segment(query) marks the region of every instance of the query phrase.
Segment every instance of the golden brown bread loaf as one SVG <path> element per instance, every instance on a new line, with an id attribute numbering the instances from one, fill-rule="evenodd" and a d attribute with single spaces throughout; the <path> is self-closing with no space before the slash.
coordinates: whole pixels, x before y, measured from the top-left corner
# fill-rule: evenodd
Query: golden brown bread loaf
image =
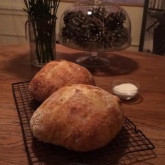
<path id="1" fill-rule="evenodd" d="M 52 94 L 53 92 L 66 85 L 75 84 L 79 83 L 82 84 L 86 84 L 95 85 L 94 80 L 91 74 L 86 68 L 79 65 L 75 63 L 63 60 L 61 61 L 53 61 L 45 65 L 34 77 L 31 81 L 29 85 L 29 91 L 35 99 L 39 101 L 40 102 L 42 102 Z"/>
<path id="2" fill-rule="evenodd" d="M 118 97 L 114 96 L 102 89 L 95 86 L 88 85 L 82 84 L 76 84 L 74 85 L 66 86 L 53 93 L 49 98 L 44 101 L 41 105 L 34 113 L 32 117 L 30 122 L 30 126 L 34 136 L 39 140 L 44 142 L 51 143 L 57 145 L 62 146 L 70 150 L 80 151 L 82 152 L 91 151 L 102 147 L 109 143 L 115 137 L 122 127 L 124 120 L 124 116 L 120 106 Z"/>

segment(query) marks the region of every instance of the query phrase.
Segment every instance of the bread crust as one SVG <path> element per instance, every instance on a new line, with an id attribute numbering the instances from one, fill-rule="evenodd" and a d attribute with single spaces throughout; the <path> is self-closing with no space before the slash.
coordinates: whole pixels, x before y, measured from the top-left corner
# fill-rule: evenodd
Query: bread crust
<path id="1" fill-rule="evenodd" d="M 63 60 L 59 61 L 54 61 L 50 62 L 43 67 L 34 77 L 31 81 L 29 85 L 29 91 L 31 94 L 37 101 L 42 102 L 52 94 L 53 92 L 66 85 L 75 84 L 79 83 L 82 84 L 86 84 L 95 85 L 94 79 L 90 72 L 84 67 L 81 66 L 75 63 Z"/>
<path id="2" fill-rule="evenodd" d="M 76 84 L 74 85 L 66 86 L 53 93 L 48 99 L 44 101 L 41 105 L 34 113 L 31 119 L 30 124 L 33 134 L 38 140 L 49 143 L 62 146 L 68 149 L 82 152 L 91 151 L 102 147 L 108 144 L 118 133 L 122 127 L 124 122 L 124 116 L 118 98 L 102 89 L 94 86 L 81 84 Z"/>

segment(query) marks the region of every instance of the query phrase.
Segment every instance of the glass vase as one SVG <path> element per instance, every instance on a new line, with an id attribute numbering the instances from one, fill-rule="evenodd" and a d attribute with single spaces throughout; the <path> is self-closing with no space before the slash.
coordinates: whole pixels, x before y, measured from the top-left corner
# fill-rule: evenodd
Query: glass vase
<path id="1" fill-rule="evenodd" d="M 31 53 L 31 64 L 34 66 L 41 67 L 43 66 L 50 61 L 54 60 L 56 57 L 56 29 L 55 31 L 56 23 L 56 18 L 45 18 L 41 17 L 37 18 L 33 18 L 29 17 L 28 23 L 29 33 L 30 55 Z"/>

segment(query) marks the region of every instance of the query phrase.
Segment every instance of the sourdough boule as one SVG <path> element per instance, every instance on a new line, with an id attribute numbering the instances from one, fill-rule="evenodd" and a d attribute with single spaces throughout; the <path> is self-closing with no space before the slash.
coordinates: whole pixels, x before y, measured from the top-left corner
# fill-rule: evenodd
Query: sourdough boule
<path id="1" fill-rule="evenodd" d="M 53 61 L 48 63 L 37 73 L 36 74 L 30 82 L 29 86 L 29 90 L 30 94 L 34 97 L 34 99 L 40 102 L 42 102 L 52 94 L 53 92 L 66 85 L 75 84 L 86 84 L 95 85 L 95 83 L 92 74 L 84 67 L 77 64 L 73 62 L 71 62 L 64 60 L 60 60 L 62 61 Z"/>
<path id="2" fill-rule="evenodd" d="M 89 85 L 81 84 L 73 84 L 75 85 L 66 86 L 61 88 L 57 91 L 52 94 L 48 99 L 46 99 L 34 113 L 31 118 L 30 125 L 33 135 L 40 141 L 57 145 L 62 146 L 70 150 L 79 151 L 83 152 L 90 151 L 100 148 L 106 145 L 113 139 L 114 139 L 122 127 L 124 122 L 124 117 L 118 97 L 117 97 L 98 87 Z"/>

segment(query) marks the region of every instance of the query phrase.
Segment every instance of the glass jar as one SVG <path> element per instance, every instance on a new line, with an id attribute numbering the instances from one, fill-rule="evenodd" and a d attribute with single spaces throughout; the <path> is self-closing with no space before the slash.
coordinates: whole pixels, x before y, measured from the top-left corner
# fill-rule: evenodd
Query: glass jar
<path id="1" fill-rule="evenodd" d="M 131 39 L 130 34 L 131 26 L 129 17 L 125 10 L 115 4 L 105 0 L 94 0 L 92 1 L 84 0 L 80 1 L 69 8 L 64 12 L 61 18 L 60 23 L 59 42 L 66 46 L 77 49 L 85 50 L 90 51 L 108 51 L 124 49 L 130 46 Z"/>
<path id="2" fill-rule="evenodd" d="M 79 2 L 73 5 L 64 11 L 60 20 L 59 36 L 58 37 L 59 42 L 65 46 L 72 48 L 87 51 L 91 54 L 87 57 L 81 57 L 76 60 L 76 62 L 82 65 L 89 67 L 102 67 L 106 66 L 110 64 L 109 60 L 99 56 L 99 52 L 104 52 L 124 49 L 129 47 L 131 42 L 131 25 L 129 17 L 125 10 L 119 6 L 109 1 L 105 0 L 90 0 L 92 1 L 84 0 L 80 0 Z"/>
<path id="3" fill-rule="evenodd" d="M 45 65 L 46 63 L 55 59 L 56 55 L 56 35 L 55 31 L 56 19 L 55 17 L 51 17 L 47 18 L 48 17 L 42 18 L 44 17 L 33 18 L 29 17 L 28 21 L 29 35 L 30 50 L 31 58 L 31 62 L 33 66 L 41 67 Z"/>

